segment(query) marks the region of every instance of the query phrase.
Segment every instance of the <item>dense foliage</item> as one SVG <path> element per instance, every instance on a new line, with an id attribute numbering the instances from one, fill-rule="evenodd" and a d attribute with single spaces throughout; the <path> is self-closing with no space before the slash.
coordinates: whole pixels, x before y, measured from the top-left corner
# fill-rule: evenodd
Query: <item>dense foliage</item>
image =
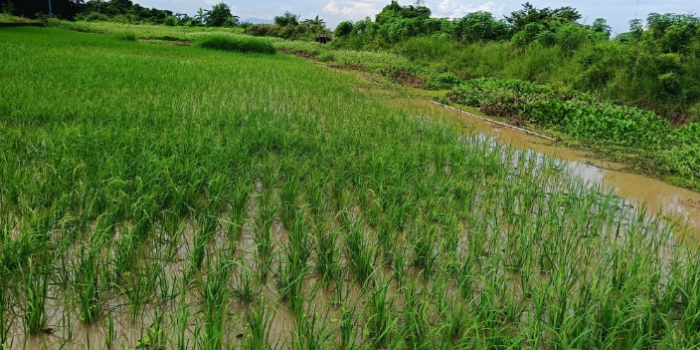
<path id="1" fill-rule="evenodd" d="M 579 24 L 580 14 L 571 7 L 537 9 L 528 3 L 502 20 L 497 20 L 488 12 L 473 12 L 460 19 L 439 19 L 430 17 L 430 10 L 420 6 L 401 6 L 393 2 L 372 20 L 368 18 L 355 23 L 344 22 L 336 28 L 335 34 L 338 38 L 333 44 L 335 48 L 362 50 L 390 50 L 405 56 L 428 70 L 428 74 L 451 73 L 463 79 L 486 77 L 511 78 L 593 93 L 604 99 L 652 110 L 676 123 L 700 119 L 700 86 L 694 82 L 700 81 L 700 20 L 696 15 L 650 14 L 644 26 L 640 20 L 632 21 L 631 31 L 611 39 L 611 30 L 604 19 L 597 19 L 590 25 Z"/>
<path id="2" fill-rule="evenodd" d="M 505 117 L 516 123 L 530 123 L 552 130 L 557 130 L 579 141 L 589 144 L 623 146 L 633 151 L 657 166 L 658 175 L 673 177 L 673 181 L 691 188 L 700 189 L 700 124 L 696 123 L 679 128 L 673 128 L 668 120 L 651 112 L 635 108 L 611 104 L 584 93 L 559 93 L 551 88 L 517 80 L 500 80 L 483 78 L 470 80 L 457 86 L 447 97 L 454 102 L 480 108 L 485 114 Z"/>
<path id="3" fill-rule="evenodd" d="M 255 36 L 262 36 L 275 37 L 293 40 L 300 40 L 309 41 L 314 39 L 316 35 L 322 32 L 331 32 L 327 29 L 325 21 L 317 16 L 313 19 L 307 19 L 300 22 L 300 16 L 286 11 L 284 15 L 274 17 L 274 24 L 258 24 L 254 25 L 248 24 L 243 24 L 246 33 Z"/>

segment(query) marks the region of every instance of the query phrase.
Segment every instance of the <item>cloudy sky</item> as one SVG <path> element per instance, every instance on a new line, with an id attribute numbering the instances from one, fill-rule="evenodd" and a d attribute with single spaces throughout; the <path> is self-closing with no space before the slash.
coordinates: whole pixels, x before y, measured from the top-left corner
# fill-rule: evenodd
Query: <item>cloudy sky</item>
<path id="1" fill-rule="evenodd" d="M 320 16 L 332 27 L 344 20 L 359 20 L 368 16 L 372 17 L 382 9 L 391 0 L 307 0 L 303 1 L 293 0 L 260 0 L 254 1 L 224 0 L 241 19 L 249 18 L 270 19 L 287 11 L 301 15 L 302 19 Z M 584 17 L 581 22 L 590 23 L 597 18 L 606 18 L 616 33 L 627 31 L 629 20 L 636 17 L 645 18 L 648 13 L 695 13 L 700 11 L 700 1 L 694 0 L 580 0 L 576 1 L 566 0 L 529 0 L 538 7 L 549 7 L 572 6 L 578 9 Z M 481 10 L 490 12 L 500 18 L 504 15 L 519 9 L 525 0 L 426 0 L 425 4 L 431 9 L 434 17 L 461 17 L 468 13 Z M 199 7 L 208 8 L 223 0 L 132 0 L 144 6 L 160 8 L 193 15 Z M 415 1 L 399 0 L 400 5 L 408 5 Z"/>

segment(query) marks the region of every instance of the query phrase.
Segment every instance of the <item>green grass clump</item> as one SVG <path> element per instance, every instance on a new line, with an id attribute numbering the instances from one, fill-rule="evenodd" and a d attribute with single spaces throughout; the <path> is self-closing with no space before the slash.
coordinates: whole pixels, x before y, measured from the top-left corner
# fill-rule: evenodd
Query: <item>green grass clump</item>
<path id="1" fill-rule="evenodd" d="M 276 52 L 275 48 L 268 40 L 250 37 L 233 37 L 217 35 L 218 36 L 212 36 L 201 38 L 198 45 L 204 48 L 225 51 L 229 51 L 245 53 L 252 53 L 275 54 Z"/>
<path id="2" fill-rule="evenodd" d="M 135 32 L 122 32 L 120 33 L 116 33 L 115 36 L 116 37 L 121 40 L 130 41 L 138 41 L 138 38 Z"/>

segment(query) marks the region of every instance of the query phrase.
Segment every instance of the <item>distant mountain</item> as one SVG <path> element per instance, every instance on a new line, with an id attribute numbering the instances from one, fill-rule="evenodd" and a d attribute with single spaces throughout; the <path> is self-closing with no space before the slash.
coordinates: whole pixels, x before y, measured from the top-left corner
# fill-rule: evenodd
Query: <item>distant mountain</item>
<path id="1" fill-rule="evenodd" d="M 274 21 L 272 20 L 266 20 L 254 18 L 245 18 L 247 19 L 240 20 L 240 23 L 263 24 L 274 24 Z"/>

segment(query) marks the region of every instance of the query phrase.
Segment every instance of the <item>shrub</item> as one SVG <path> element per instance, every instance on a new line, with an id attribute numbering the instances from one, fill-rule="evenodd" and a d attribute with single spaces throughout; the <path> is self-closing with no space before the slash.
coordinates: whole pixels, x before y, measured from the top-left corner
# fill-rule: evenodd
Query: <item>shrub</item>
<path id="1" fill-rule="evenodd" d="M 284 27 L 290 25 L 295 26 L 299 25 L 299 15 L 296 15 L 289 12 L 285 12 L 284 15 L 280 16 L 276 16 L 274 19 L 275 24 L 281 27 Z"/>
<path id="2" fill-rule="evenodd" d="M 109 17 L 107 15 L 96 12 L 93 12 L 91 13 L 85 17 L 85 20 L 89 22 L 98 21 L 109 21 Z"/>
<path id="3" fill-rule="evenodd" d="M 461 83 L 461 79 L 452 73 L 442 73 L 433 77 L 430 82 L 425 87 L 430 90 L 434 90 L 449 89 L 460 83 Z"/>
<path id="4" fill-rule="evenodd" d="M 668 121 L 651 112 L 638 109 L 598 101 L 590 95 L 579 93 L 559 93 L 548 87 L 517 80 L 476 79 L 465 82 L 447 96 L 454 102 L 481 108 L 485 113 L 514 119 L 515 121 L 524 120 L 567 133 L 577 139 L 590 142 L 642 147 L 657 147 L 666 142 L 669 125 Z"/>
<path id="5" fill-rule="evenodd" d="M 164 25 L 169 26 L 175 26 L 178 24 L 178 20 L 176 17 L 172 16 L 167 16 L 164 21 Z"/>
<path id="6" fill-rule="evenodd" d="M 348 36 L 354 31 L 354 27 L 352 22 L 350 21 L 344 21 L 339 24 L 336 28 L 334 34 L 339 37 L 343 37 Z"/>
<path id="7" fill-rule="evenodd" d="M 254 53 L 275 54 L 276 50 L 272 44 L 267 40 L 249 37 L 210 36 L 203 39 L 199 42 L 199 46 L 204 48 L 225 51 L 232 51 L 246 53 Z"/>
<path id="8" fill-rule="evenodd" d="M 691 187 L 690 183 L 700 177 L 700 146 L 696 144 L 685 144 L 661 152 L 658 161 L 658 166 L 672 176 L 677 177 L 676 184 L 684 186 Z M 685 181 L 680 182 L 681 179 Z"/>
<path id="9" fill-rule="evenodd" d="M 248 27 L 245 32 L 246 34 L 254 36 L 266 36 L 267 34 L 273 26 L 269 24 L 255 24 Z"/>

